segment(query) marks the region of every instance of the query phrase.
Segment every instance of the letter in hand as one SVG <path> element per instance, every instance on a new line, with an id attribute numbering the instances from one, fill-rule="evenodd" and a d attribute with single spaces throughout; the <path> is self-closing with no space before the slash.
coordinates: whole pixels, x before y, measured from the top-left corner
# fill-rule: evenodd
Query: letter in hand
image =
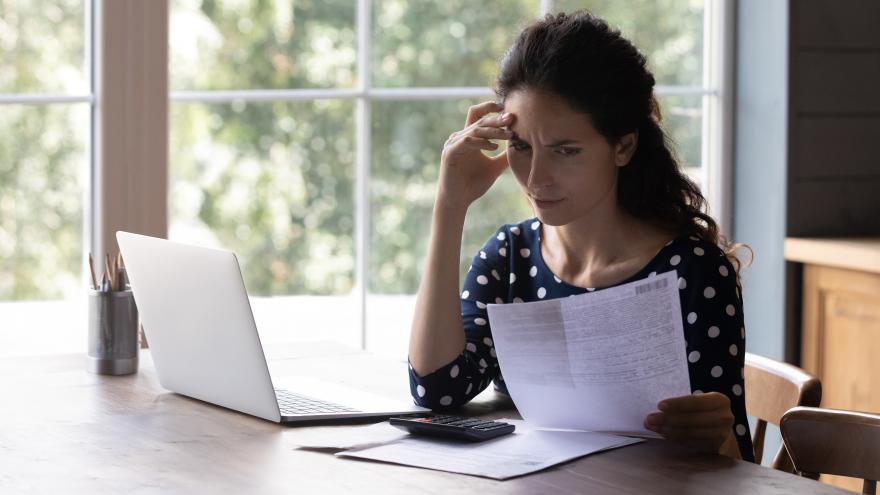
<path id="1" fill-rule="evenodd" d="M 508 165 L 506 151 L 492 158 L 484 154 L 483 150 L 492 151 L 498 149 L 498 145 L 490 140 L 507 140 L 511 138 L 511 131 L 507 128 L 515 121 L 512 114 L 501 114 L 503 107 L 494 101 L 488 101 L 470 107 L 465 124 L 465 128 L 450 135 L 443 148 L 438 184 L 438 202 L 456 206 L 467 207 L 487 192 Z"/>
<path id="2" fill-rule="evenodd" d="M 659 433 L 665 438 L 706 452 L 721 453 L 738 457 L 739 455 L 732 429 L 734 418 L 731 410 L 729 398 L 723 394 L 716 392 L 710 392 L 667 399 L 658 404 L 659 411 L 651 413 L 646 417 L 644 425 L 647 429 Z"/>

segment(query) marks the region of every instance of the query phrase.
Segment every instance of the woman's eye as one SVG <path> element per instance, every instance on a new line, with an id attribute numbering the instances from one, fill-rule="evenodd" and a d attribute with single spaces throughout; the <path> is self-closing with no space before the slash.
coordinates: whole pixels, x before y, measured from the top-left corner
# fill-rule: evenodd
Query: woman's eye
<path id="1" fill-rule="evenodd" d="M 572 156 L 577 155 L 580 151 L 580 149 L 576 148 L 562 147 L 557 149 L 558 153 L 564 156 Z"/>

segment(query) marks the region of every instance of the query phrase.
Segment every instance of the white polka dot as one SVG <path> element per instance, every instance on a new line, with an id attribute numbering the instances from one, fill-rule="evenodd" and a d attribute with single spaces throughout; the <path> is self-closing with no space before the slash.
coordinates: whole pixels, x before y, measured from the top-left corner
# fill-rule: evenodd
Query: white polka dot
<path id="1" fill-rule="evenodd" d="M 674 239 L 669 241 L 664 245 L 667 246 L 668 246 L 672 244 L 674 240 Z"/>
<path id="2" fill-rule="evenodd" d="M 476 280 L 478 284 L 482 285 L 486 285 L 488 282 L 488 278 L 484 275 L 479 275 Z"/>
<path id="3" fill-rule="evenodd" d="M 515 273 L 511 273 L 509 277 L 509 283 L 511 284 L 515 283 L 516 279 L 516 277 Z"/>
<path id="4" fill-rule="evenodd" d="M 446 395 L 448 396 L 445 396 L 441 397 L 440 401 L 439 401 L 442 406 L 447 406 L 451 404 L 452 400 L 451 396 Z"/>
<path id="5" fill-rule="evenodd" d="M 424 397 L 426 392 L 426 390 L 422 385 L 418 385 L 417 388 L 417 393 L 419 397 Z"/>
<path id="6" fill-rule="evenodd" d="M 487 346 L 492 347 L 494 344 L 493 340 L 489 337 L 485 337 L 483 340 L 483 343 Z"/>
<path id="7" fill-rule="evenodd" d="M 688 356 L 688 361 L 691 363 L 696 363 L 700 358 L 700 352 L 698 351 L 692 351 Z"/>
<path id="8" fill-rule="evenodd" d="M 720 266 L 719 267 L 719 273 L 723 276 L 725 277 L 728 276 L 729 272 L 726 266 L 722 265 Z"/>
<path id="9" fill-rule="evenodd" d="M 687 286 L 687 284 L 686 280 L 682 277 L 680 277 L 678 281 L 678 287 L 680 290 L 684 290 Z"/>
<path id="10" fill-rule="evenodd" d="M 504 304 L 504 302 L 502 298 L 498 297 L 496 297 L 495 302 L 497 304 Z"/>
<path id="11" fill-rule="evenodd" d="M 651 271 L 653 272 L 649 273 L 649 278 L 654 277 L 658 274 L 657 273 L 656 271 Z"/>
<path id="12" fill-rule="evenodd" d="M 518 226 L 514 226 L 510 228 L 510 231 L 515 235 L 519 235 L 520 233 L 520 229 Z"/>
<path id="13" fill-rule="evenodd" d="M 741 338 L 744 339 L 745 339 L 745 331 L 744 327 L 741 327 Z"/>
<path id="14" fill-rule="evenodd" d="M 714 297 L 715 295 L 715 289 L 710 286 L 705 288 L 703 294 L 705 298 L 710 299 Z"/>
<path id="15" fill-rule="evenodd" d="M 698 256 L 702 256 L 705 254 L 704 250 L 700 247 L 695 247 L 693 250 L 694 254 L 695 254 Z"/>
<path id="16" fill-rule="evenodd" d="M 586 289 L 588 292 L 592 292 L 596 290 L 595 288 L 586 288 Z"/>
<path id="17" fill-rule="evenodd" d="M 479 255 L 481 259 L 487 259 L 487 255 L 484 251 L 480 251 Z"/>
<path id="18" fill-rule="evenodd" d="M 481 358 L 478 363 L 481 368 L 486 368 L 488 367 L 488 363 L 483 359 Z"/>
<path id="19" fill-rule="evenodd" d="M 486 304 L 479 301 L 475 301 L 476 305 L 479 309 L 486 309 L 487 307 L 487 305 Z"/>
<path id="20" fill-rule="evenodd" d="M 489 352 L 490 354 L 493 358 L 497 357 L 496 350 L 494 348 L 490 348 Z"/>
<path id="21" fill-rule="evenodd" d="M 537 268 L 536 266 L 532 266 L 529 271 L 529 275 L 534 278 L 537 274 Z"/>
<path id="22" fill-rule="evenodd" d="M 513 303 L 522 303 L 524 302 L 523 299 L 519 298 L 520 297 L 516 297 L 513 299 Z"/>
<path id="23" fill-rule="evenodd" d="M 540 287 L 537 292 L 537 296 L 539 299 L 543 299 L 546 295 L 547 290 L 543 287 Z"/>
<path id="24" fill-rule="evenodd" d="M 715 366 L 711 369 L 710 373 L 713 377 L 717 378 L 721 376 L 723 372 L 722 368 L 719 366 Z"/>
<path id="25" fill-rule="evenodd" d="M 500 256 L 505 257 L 506 257 L 507 253 L 507 252 L 506 248 L 503 247 L 498 250 Z"/>
<path id="26" fill-rule="evenodd" d="M 459 374 L 460 370 L 459 366 L 456 364 L 450 370 L 450 375 L 452 378 L 456 378 Z"/>
<path id="27" fill-rule="evenodd" d="M 690 312 L 687 316 L 687 320 L 689 324 L 692 324 L 696 322 L 697 318 L 697 314 L 694 312 Z"/>
<path id="28" fill-rule="evenodd" d="M 679 264 L 681 260 L 681 257 L 678 255 L 673 255 L 669 262 L 672 266 L 675 266 Z"/>
<path id="29" fill-rule="evenodd" d="M 739 396 L 742 395 L 742 388 L 739 384 L 735 384 L 732 388 L 732 391 L 735 396 Z"/>
<path id="30" fill-rule="evenodd" d="M 470 294 L 468 290 L 466 290 L 461 293 L 461 297 L 462 299 L 466 299 L 468 298 Z"/>
<path id="31" fill-rule="evenodd" d="M 500 232 L 496 237 L 498 241 L 504 241 L 506 238 L 506 236 L 504 232 Z"/>
<path id="32" fill-rule="evenodd" d="M 487 320 L 483 318 L 479 317 L 478 317 L 474 319 L 474 323 L 477 325 L 481 326 L 485 326 L 487 322 Z"/>
<path id="33" fill-rule="evenodd" d="M 692 395 L 699 395 L 705 393 L 702 390 L 698 389 L 697 389 L 692 392 Z"/>
<path id="34" fill-rule="evenodd" d="M 553 279 L 554 277 L 555 282 L 560 283 L 562 282 L 562 280 L 556 276 L 554 274 Z"/>
<path id="35" fill-rule="evenodd" d="M 540 224 L 540 222 L 538 221 L 534 221 L 531 225 L 531 229 L 533 230 L 537 230 L 539 228 Z"/>
<path id="36" fill-rule="evenodd" d="M 465 392 L 465 395 L 471 394 L 470 393 L 473 388 L 473 383 L 471 382 L 469 382 L 467 388 Z"/>
<path id="37" fill-rule="evenodd" d="M 526 248 L 523 248 L 519 250 L 520 254 L 523 258 L 528 258 L 530 255 L 531 254 L 530 249 Z"/>
<path id="38" fill-rule="evenodd" d="M 738 353 L 738 348 L 735 344 L 731 344 L 729 348 L 729 351 L 732 356 L 736 356 Z"/>
<path id="39" fill-rule="evenodd" d="M 736 427 L 736 431 L 737 435 L 741 436 L 745 435 L 747 430 L 745 426 L 741 424 L 737 424 Z"/>
<path id="40" fill-rule="evenodd" d="M 730 304 L 726 306 L 726 313 L 731 316 L 734 316 L 736 312 L 735 309 L 735 307 L 731 304 Z"/>
<path id="41" fill-rule="evenodd" d="M 711 326 L 708 330 L 708 336 L 711 338 L 716 338 L 720 334 L 720 330 L 719 327 L 715 326 Z"/>
<path id="42" fill-rule="evenodd" d="M 694 236 L 689 236 L 690 239 L 694 241 L 699 241 L 700 239 L 698 237 Z"/>
<path id="43" fill-rule="evenodd" d="M 473 343 L 470 342 L 466 344 L 466 350 L 470 352 L 476 352 L 477 350 L 476 345 Z"/>
<path id="44" fill-rule="evenodd" d="M 498 270 L 493 269 L 491 272 L 491 274 L 495 279 L 500 281 L 502 279 L 497 271 Z"/>

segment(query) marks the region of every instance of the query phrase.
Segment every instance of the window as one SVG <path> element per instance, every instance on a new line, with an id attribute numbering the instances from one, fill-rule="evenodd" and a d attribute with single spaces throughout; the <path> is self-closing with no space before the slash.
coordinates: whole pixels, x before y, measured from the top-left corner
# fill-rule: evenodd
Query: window
<path id="1" fill-rule="evenodd" d="M 169 200 L 170 238 L 231 248 L 239 254 L 264 340 L 336 340 L 399 356 L 404 356 L 414 300 L 427 243 L 440 149 L 447 136 L 461 127 L 468 105 L 494 97 L 491 90 L 497 59 L 522 27 L 543 12 L 588 8 L 618 27 L 646 53 L 657 78 L 666 129 L 676 142 L 680 158 L 694 177 L 703 184 L 712 166 L 706 144 L 717 131 L 719 87 L 709 75 L 705 61 L 715 53 L 718 12 L 701 0 L 579 1 L 510 0 L 504 9 L 489 9 L 470 1 L 338 0 L 322 1 L 170 0 L 171 146 Z M 509 172 L 468 215 L 460 269 L 465 271 L 472 255 L 498 225 L 531 216 Z"/>
<path id="2" fill-rule="evenodd" d="M 89 3 L 78 0 L 0 0 L 0 266 L 0 356 L 62 352 L 81 352 L 85 350 L 84 245 L 90 171 L 90 124 L 92 99 L 89 63 L 90 15 Z"/>
<path id="3" fill-rule="evenodd" d="M 263 338 L 268 342 L 290 340 L 331 340 L 403 356 L 426 244 L 440 150 L 447 136 L 461 127 L 468 105 L 490 98 L 497 60 L 521 27 L 544 12 L 588 8 L 618 27 L 646 52 L 655 72 L 666 125 L 688 170 L 701 182 L 724 226 L 727 116 L 729 61 L 726 22 L 731 4 L 693 0 L 584 0 L 508 0 L 503 9 L 487 9 L 466 0 L 323 0 L 156 0 L 156 5 L 168 1 L 170 33 L 145 31 L 144 46 L 169 47 L 170 83 L 168 193 L 168 228 L 171 239 L 230 248 L 238 253 Z M 103 3 L 71 0 L 0 0 L 0 263 L 0 355 L 28 353 L 46 341 L 52 349 L 82 352 L 85 342 L 86 239 L 113 238 L 91 219 L 122 204 L 94 200 L 91 124 L 97 99 L 91 41 L 107 33 L 92 27 L 93 11 Z M 505 174 L 467 218 L 460 270 L 466 269 L 472 255 L 499 224 L 531 215 L 510 174 Z M 157 170 L 137 170 L 157 185 L 165 182 Z M 34 334 L 34 328 L 52 328 L 59 338 L 46 339 Z M 132 17 L 121 6 L 111 15 Z M 112 64 L 108 71 L 129 70 Z"/>

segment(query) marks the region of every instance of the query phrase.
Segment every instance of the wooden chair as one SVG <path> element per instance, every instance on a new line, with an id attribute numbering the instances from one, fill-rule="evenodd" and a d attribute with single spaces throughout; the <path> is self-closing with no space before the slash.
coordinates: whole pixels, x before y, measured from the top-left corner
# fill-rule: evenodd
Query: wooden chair
<path id="1" fill-rule="evenodd" d="M 746 413 L 757 418 L 753 439 L 755 462 L 760 464 L 763 454 L 767 422 L 779 426 L 782 416 L 790 409 L 797 406 L 819 407 L 821 397 L 821 385 L 819 379 L 792 365 L 747 352 L 745 356 L 744 380 L 746 393 Z M 785 450 L 784 444 L 776 454 L 771 465 L 773 468 L 788 472 L 794 472 L 794 468 Z"/>
<path id="2" fill-rule="evenodd" d="M 864 480 L 862 494 L 876 494 L 876 484 L 880 477 L 880 415 L 850 411 L 807 407 L 796 407 L 786 413 L 782 418 L 780 427 L 783 439 L 797 472 L 817 475 L 821 473 L 860 478 Z"/>

